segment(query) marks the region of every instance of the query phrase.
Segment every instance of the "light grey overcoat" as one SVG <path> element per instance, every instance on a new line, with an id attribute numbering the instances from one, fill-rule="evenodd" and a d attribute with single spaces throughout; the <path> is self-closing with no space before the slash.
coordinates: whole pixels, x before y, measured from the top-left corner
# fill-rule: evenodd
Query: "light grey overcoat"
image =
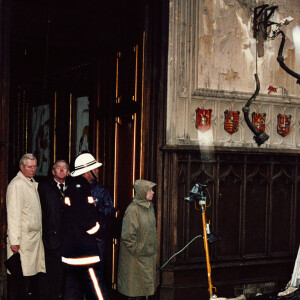
<path id="1" fill-rule="evenodd" d="M 23 273 L 24 276 L 31 276 L 36 274 L 39 272 L 45 272 L 45 266 L 44 249 L 42 241 L 42 220 L 41 207 L 39 197 L 37 190 L 38 183 L 29 181 L 20 171 L 15 178 L 14 177 L 8 186 L 6 198 L 7 212 L 7 222 L 8 226 L 7 231 L 8 236 L 7 241 L 7 257 L 9 258 L 13 253 L 10 248 L 11 245 L 20 245 L 20 254 Z"/>
<path id="2" fill-rule="evenodd" d="M 127 208 L 123 219 L 120 245 L 117 286 L 119 292 L 129 297 L 145 296 L 154 294 L 156 287 L 156 269 L 157 247 L 157 241 L 156 220 L 152 201 L 146 200 L 146 193 L 156 184 L 149 181 L 143 180 L 137 180 L 135 183 L 135 189 L 136 193 L 135 197 L 131 203 Z"/>

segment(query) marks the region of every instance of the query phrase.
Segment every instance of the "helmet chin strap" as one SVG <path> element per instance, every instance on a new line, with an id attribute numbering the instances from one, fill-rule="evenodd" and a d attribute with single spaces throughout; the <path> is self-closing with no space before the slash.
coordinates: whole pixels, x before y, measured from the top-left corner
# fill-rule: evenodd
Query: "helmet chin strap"
<path id="1" fill-rule="evenodd" d="M 91 170 L 90 172 L 95 180 L 97 181 L 97 178 L 93 171 Z"/>

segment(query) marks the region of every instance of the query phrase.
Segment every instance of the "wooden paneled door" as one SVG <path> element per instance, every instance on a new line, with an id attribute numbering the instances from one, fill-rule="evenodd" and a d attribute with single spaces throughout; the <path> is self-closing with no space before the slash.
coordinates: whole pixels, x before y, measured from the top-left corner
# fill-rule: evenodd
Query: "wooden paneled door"
<path id="1" fill-rule="evenodd" d="M 113 198 L 117 213 L 116 231 L 120 234 L 123 216 L 134 195 L 134 191 L 133 186 L 136 179 L 140 178 L 143 174 L 143 138 L 144 134 L 143 125 L 143 54 L 139 50 L 140 47 L 137 44 L 132 47 L 118 52 L 116 58 L 116 89 L 114 110 L 115 116 L 114 135 L 114 191 Z M 119 234 L 113 241 L 112 288 L 116 290 L 118 256 Z"/>

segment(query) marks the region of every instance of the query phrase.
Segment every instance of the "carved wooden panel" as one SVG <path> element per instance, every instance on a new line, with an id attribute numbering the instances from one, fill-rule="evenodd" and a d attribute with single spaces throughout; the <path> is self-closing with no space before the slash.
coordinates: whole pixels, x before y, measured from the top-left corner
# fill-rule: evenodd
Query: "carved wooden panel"
<path id="1" fill-rule="evenodd" d="M 244 212 L 245 217 L 244 222 L 244 257 L 264 256 L 266 253 L 267 220 L 268 198 L 269 194 L 268 183 L 268 176 L 267 174 L 268 170 L 266 165 L 262 163 L 254 164 L 249 161 L 246 166 L 246 186 Z"/>
<path id="2" fill-rule="evenodd" d="M 266 154 L 250 152 L 198 151 L 194 148 L 166 148 L 165 155 L 165 175 L 164 196 L 162 200 L 167 211 L 161 221 L 164 229 L 162 244 L 162 260 L 166 261 L 168 257 L 179 251 L 196 236 L 203 233 L 201 213 L 194 204 L 184 200 L 195 183 L 207 184 L 208 192 L 206 214 L 206 220 L 210 222 L 211 228 L 222 240 L 208 245 L 209 249 L 214 285 L 226 288 L 230 292 L 240 284 L 262 282 L 274 282 L 278 284 L 289 280 L 292 270 L 293 263 L 299 244 L 299 206 L 297 202 L 299 195 L 299 167 L 300 161 L 298 155 L 286 154 Z M 189 294 L 188 288 L 191 284 L 201 292 L 207 285 L 205 252 L 202 238 L 196 240 L 172 260 L 162 272 L 162 293 L 171 287 L 175 289 L 179 288 Z M 176 291 L 171 299 L 179 299 Z"/>
<path id="3" fill-rule="evenodd" d="M 218 178 L 219 184 L 219 194 L 215 201 L 217 214 L 215 219 L 216 229 L 217 233 L 221 236 L 222 242 L 217 243 L 218 250 L 217 252 L 218 258 L 227 257 L 240 257 L 240 252 L 242 227 L 241 216 L 243 188 L 243 170 L 241 165 L 235 162 L 225 161 L 220 163 Z"/>
<path id="4" fill-rule="evenodd" d="M 283 167 L 277 171 L 274 167 L 274 173 L 272 177 L 272 198 L 270 214 L 271 229 L 270 238 L 271 243 L 270 250 L 272 255 L 280 254 L 289 253 L 291 248 L 291 220 L 290 216 L 292 215 L 293 191 L 294 189 L 292 177 L 289 173 L 293 169 L 290 165 L 289 171 Z"/>

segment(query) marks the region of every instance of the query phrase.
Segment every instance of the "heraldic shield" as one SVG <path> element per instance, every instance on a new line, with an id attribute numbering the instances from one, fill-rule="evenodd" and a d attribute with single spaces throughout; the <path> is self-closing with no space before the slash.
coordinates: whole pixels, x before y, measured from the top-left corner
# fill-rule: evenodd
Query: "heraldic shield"
<path id="1" fill-rule="evenodd" d="M 266 113 L 257 113 L 253 112 L 252 115 L 252 123 L 256 129 L 260 132 L 265 132 L 265 121 Z"/>
<path id="2" fill-rule="evenodd" d="M 229 133 L 229 134 L 233 134 L 237 132 L 239 127 L 239 116 L 240 112 L 238 111 L 229 111 L 227 110 L 225 111 L 224 112 L 225 117 L 224 122 L 224 127 L 225 131 Z"/>
<path id="3" fill-rule="evenodd" d="M 277 133 L 283 137 L 287 136 L 290 132 L 290 125 L 292 116 L 290 115 L 284 115 L 278 114 L 277 117 Z"/>
<path id="4" fill-rule="evenodd" d="M 195 126 L 198 130 L 203 132 L 208 131 L 211 127 L 211 115 L 212 111 L 211 109 L 205 110 L 207 109 L 203 109 L 197 108 L 196 111 L 196 121 Z"/>

